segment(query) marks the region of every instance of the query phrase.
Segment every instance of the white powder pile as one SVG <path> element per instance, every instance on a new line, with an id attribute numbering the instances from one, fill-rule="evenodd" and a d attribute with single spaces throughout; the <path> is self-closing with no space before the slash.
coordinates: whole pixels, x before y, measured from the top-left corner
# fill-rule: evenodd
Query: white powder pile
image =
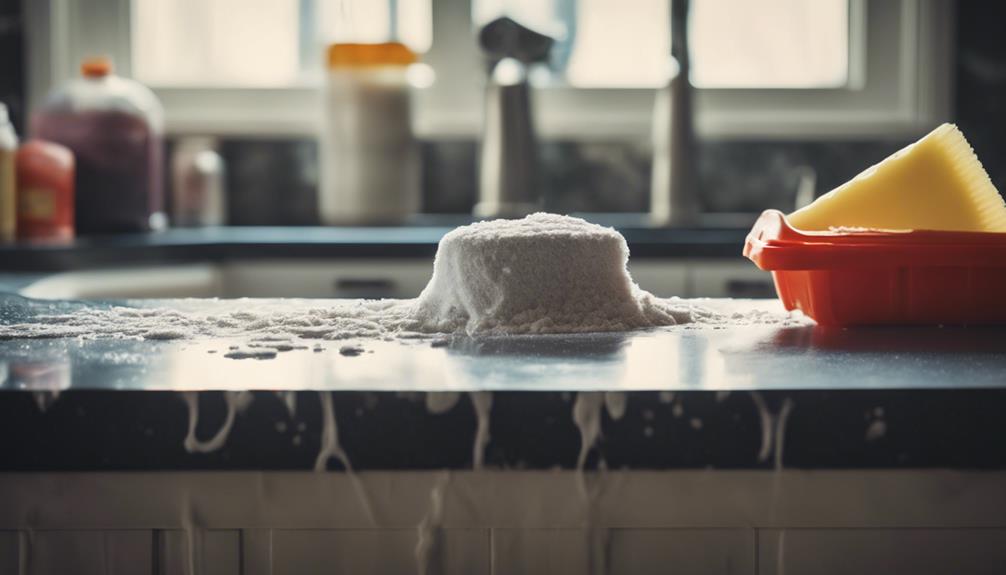
<path id="1" fill-rule="evenodd" d="M 629 252 L 624 238 L 616 230 L 589 223 L 581 219 L 538 212 L 521 220 L 498 220 L 477 223 L 455 229 L 441 240 L 435 260 L 432 280 L 419 297 L 415 311 L 417 319 L 430 331 L 480 333 L 570 333 L 620 331 L 688 322 L 691 318 L 689 309 L 659 300 L 633 283 L 626 269 Z"/>
<path id="2" fill-rule="evenodd" d="M 231 338 L 289 346 L 296 339 L 340 340 L 366 338 L 399 339 L 420 338 L 447 333 L 494 334 L 576 333 L 629 330 L 688 323 L 719 324 L 785 321 L 785 313 L 779 317 L 756 310 L 738 315 L 731 310 L 713 311 L 714 305 L 690 303 L 679 299 L 660 299 L 640 289 L 627 273 L 628 248 L 620 233 L 576 218 L 540 213 L 518 220 L 499 220 L 466 225 L 447 234 L 440 243 L 431 280 L 418 299 L 409 300 L 182 300 L 128 303 L 122 306 L 81 306 L 62 311 L 37 312 L 30 323 L 0 324 L 0 338 L 139 338 L 146 339 Z"/>

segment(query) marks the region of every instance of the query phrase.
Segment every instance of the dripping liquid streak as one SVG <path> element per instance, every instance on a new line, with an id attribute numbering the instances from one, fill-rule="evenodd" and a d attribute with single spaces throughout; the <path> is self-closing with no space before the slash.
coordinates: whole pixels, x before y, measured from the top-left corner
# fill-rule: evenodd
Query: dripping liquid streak
<path id="1" fill-rule="evenodd" d="M 440 532 L 444 517 L 446 489 L 450 481 L 450 472 L 445 472 L 436 482 L 430 493 L 430 508 L 417 527 L 417 542 L 414 552 L 419 575 L 428 575 L 432 573 L 439 573 L 443 571 L 440 544 Z"/>
<path id="2" fill-rule="evenodd" d="M 276 393 L 285 406 L 291 420 L 296 418 L 297 397 L 295 391 L 277 391 Z"/>
<path id="3" fill-rule="evenodd" d="M 788 396 L 784 401 L 777 418 L 775 430 L 774 468 L 777 472 L 782 470 L 783 466 L 784 447 L 786 426 L 789 416 L 794 406 L 794 403 Z"/>
<path id="4" fill-rule="evenodd" d="M 35 531 L 33 527 L 28 527 L 20 532 L 18 539 L 18 551 L 19 555 L 18 566 L 18 571 L 19 575 L 24 575 L 32 573 L 32 555 L 34 544 L 34 537 Z"/>
<path id="5" fill-rule="evenodd" d="M 186 548 L 185 565 L 186 575 L 197 575 L 197 565 L 202 565 L 201 531 L 199 531 L 196 524 L 194 508 L 191 499 L 191 494 L 186 493 L 182 506 L 181 524 L 185 536 Z"/>
<path id="6" fill-rule="evenodd" d="M 482 469 L 484 463 L 485 451 L 490 439 L 490 416 L 493 398 L 492 392 L 486 391 L 480 392 L 470 392 L 470 399 L 477 418 L 477 425 L 473 445 L 473 469 L 478 470 Z"/>
<path id="7" fill-rule="evenodd" d="M 794 402 L 788 396 L 784 401 L 777 416 L 775 431 L 773 492 L 772 499 L 772 518 L 774 523 L 780 490 L 780 479 L 784 464 L 784 452 L 786 427 L 789 416 L 794 406 Z M 777 575 L 785 575 L 785 547 L 786 529 L 780 529 L 777 542 L 776 557 Z"/>
<path id="8" fill-rule="evenodd" d="M 343 465 L 365 514 L 372 525 L 377 525 L 376 515 L 369 494 L 358 476 L 354 471 L 349 458 L 339 443 L 338 431 L 333 402 L 332 392 L 318 392 L 322 410 L 323 425 L 320 450 L 316 460 L 314 469 L 316 473 L 326 472 L 328 460 L 334 457 Z"/>
<path id="9" fill-rule="evenodd" d="M 760 393 L 756 391 L 751 391 L 750 395 L 758 413 L 759 417 L 761 433 L 761 446 L 757 458 L 758 462 L 763 462 L 767 461 L 772 449 L 773 419 L 772 415 L 769 411 Z"/>
<path id="10" fill-rule="evenodd" d="M 326 471 L 328 459 L 335 457 L 349 473 L 353 471 L 348 457 L 339 443 L 338 434 L 333 404 L 332 392 L 319 392 L 319 396 L 322 410 L 323 422 L 323 428 L 321 436 L 321 447 L 314 466 L 316 472 Z"/>
<path id="11" fill-rule="evenodd" d="M 45 413 L 59 398 L 60 394 L 59 388 L 50 390 L 36 391 L 32 392 L 32 397 L 34 398 L 36 405 L 41 413 Z"/>
<path id="12" fill-rule="evenodd" d="M 580 448 L 576 465 L 577 471 L 582 475 L 586 461 L 590 451 L 595 445 L 600 436 L 600 417 L 603 404 L 603 394 L 599 392 L 578 392 L 573 407 L 573 420 L 579 430 L 581 439 Z"/>
<path id="13" fill-rule="evenodd" d="M 244 409 L 251 401 L 253 397 L 250 391 L 232 391 L 224 392 L 224 396 L 227 407 L 227 414 L 224 422 L 213 438 L 204 442 L 199 440 L 196 436 L 199 414 L 199 392 L 182 392 L 182 396 L 188 407 L 189 420 L 188 431 L 183 445 L 188 453 L 208 453 L 218 450 L 224 446 L 235 421 L 238 411 Z"/>
<path id="14" fill-rule="evenodd" d="M 443 414 L 449 411 L 456 405 L 460 398 L 459 392 L 427 392 L 425 396 L 425 405 L 428 412 L 435 415 Z"/>
<path id="15" fill-rule="evenodd" d="M 578 392 L 574 403 L 572 417 L 580 433 L 581 441 L 576 470 L 577 484 L 583 501 L 585 529 L 584 533 L 587 545 L 588 573 L 607 573 L 607 558 L 611 532 L 607 529 L 595 529 L 597 510 L 597 502 L 603 490 L 603 470 L 598 472 L 595 488 L 591 490 L 587 484 L 585 469 L 587 457 L 601 435 L 601 413 L 607 404 L 605 394 L 600 392 Z M 620 415 L 624 410 L 624 404 L 619 406 L 619 398 L 613 397 L 614 410 L 609 404 L 609 409 Z"/>
<path id="16" fill-rule="evenodd" d="M 626 414 L 628 395 L 624 392 L 605 392 L 604 397 L 605 407 L 610 417 L 614 422 L 619 420 Z"/>

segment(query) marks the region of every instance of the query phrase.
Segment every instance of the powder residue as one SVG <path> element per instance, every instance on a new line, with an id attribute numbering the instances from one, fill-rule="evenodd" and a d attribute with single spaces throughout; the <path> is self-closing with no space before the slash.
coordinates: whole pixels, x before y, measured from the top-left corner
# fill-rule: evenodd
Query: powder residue
<path id="1" fill-rule="evenodd" d="M 231 349 L 228 357 L 262 357 L 268 353 L 303 348 L 292 343 L 297 339 L 326 340 L 404 339 L 429 338 L 441 346 L 445 334 L 494 335 L 623 331 L 693 323 L 706 324 L 778 323 L 788 321 L 788 315 L 761 310 L 715 311 L 716 306 L 700 300 L 660 299 L 636 286 L 627 271 L 628 247 L 619 232 L 572 217 L 539 213 L 520 220 L 494 220 L 460 227 L 445 235 L 439 245 L 431 281 L 418 298 L 405 300 L 201 299 L 128 301 L 120 305 L 39 305 L 30 322 L 0 324 L 0 339 L 29 338 L 78 338 L 189 339 L 204 337 L 243 339 L 251 345 Z"/>

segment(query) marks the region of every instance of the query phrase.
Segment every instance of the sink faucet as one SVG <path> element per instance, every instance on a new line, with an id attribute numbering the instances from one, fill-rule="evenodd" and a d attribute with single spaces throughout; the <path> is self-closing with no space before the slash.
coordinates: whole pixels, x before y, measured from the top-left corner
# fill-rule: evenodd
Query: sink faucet
<path id="1" fill-rule="evenodd" d="M 479 198 L 473 213 L 479 217 L 520 217 L 539 210 L 542 202 L 537 186 L 537 143 L 532 120 L 530 88 L 528 81 L 528 67 L 533 63 L 547 59 L 554 39 L 527 28 L 507 17 L 501 17 L 486 24 L 479 33 L 479 42 L 487 57 L 488 76 L 486 88 L 485 117 L 480 157 Z"/>
<path id="2" fill-rule="evenodd" d="M 694 172 L 695 165 L 692 96 L 692 87 L 689 79 L 690 61 L 687 34 L 688 0 L 671 0 L 671 30 L 672 44 L 667 83 L 657 91 L 654 109 L 653 132 L 653 154 L 650 213 L 652 224 L 660 226 L 694 225 L 698 217 L 698 204 L 696 194 Z"/>

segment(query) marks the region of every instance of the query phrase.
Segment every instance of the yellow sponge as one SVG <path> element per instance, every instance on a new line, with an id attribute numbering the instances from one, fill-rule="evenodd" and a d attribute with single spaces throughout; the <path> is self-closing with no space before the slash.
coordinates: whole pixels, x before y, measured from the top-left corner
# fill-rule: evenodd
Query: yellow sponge
<path id="1" fill-rule="evenodd" d="M 910 229 L 1006 232 L 1006 205 L 960 130 L 953 124 L 943 124 L 921 139 L 866 170 L 850 181 L 788 216 L 791 225 L 802 230 L 825 230 L 832 228 Z"/>

